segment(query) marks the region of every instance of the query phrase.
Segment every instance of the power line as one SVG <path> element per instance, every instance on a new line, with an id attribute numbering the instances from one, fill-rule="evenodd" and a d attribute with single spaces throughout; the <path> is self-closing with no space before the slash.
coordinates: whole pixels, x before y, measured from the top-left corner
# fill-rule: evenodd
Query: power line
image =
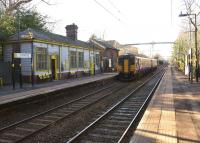
<path id="1" fill-rule="evenodd" d="M 125 18 L 124 21 L 126 19 L 127 20 L 126 14 L 125 16 L 123 12 L 122 14 L 122 11 L 118 8 L 117 7 L 111 0 L 108 0 L 108 1 L 113 8 L 116 9 L 117 12 L 124 18 Z"/>
<path id="2" fill-rule="evenodd" d="M 171 1 L 171 26 L 173 23 L 173 17 L 172 19 L 173 15 L 173 5 L 172 0 Z"/>
<path id="3" fill-rule="evenodd" d="M 121 22 L 120 18 L 119 18 L 116 16 L 110 11 L 100 3 L 96 0 L 93 0 L 101 7 L 108 13 L 117 20 Z"/>
<path id="4" fill-rule="evenodd" d="M 141 43 L 137 43 L 125 44 L 122 46 L 126 46 L 137 45 L 149 45 L 162 44 L 175 44 L 175 42 L 170 42 L 172 41 L 168 42 L 153 42 Z"/>
<path id="5" fill-rule="evenodd" d="M 113 7 L 114 8 L 118 11 L 117 12 L 121 14 L 121 12 L 115 5 L 111 0 L 108 0 L 108 1 Z"/>

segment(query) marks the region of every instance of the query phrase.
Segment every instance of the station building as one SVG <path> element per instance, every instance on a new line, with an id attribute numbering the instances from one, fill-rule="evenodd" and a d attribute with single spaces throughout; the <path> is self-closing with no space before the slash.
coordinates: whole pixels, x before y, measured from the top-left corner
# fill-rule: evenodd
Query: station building
<path id="1" fill-rule="evenodd" d="M 116 71 L 117 69 L 117 62 L 118 56 L 123 55 L 129 53 L 134 54 L 138 54 L 138 48 L 131 45 L 124 45 L 119 43 L 118 41 L 114 40 L 105 40 L 99 39 L 94 36 L 90 38 L 90 42 L 96 46 L 96 47 L 100 49 L 101 61 L 102 62 L 101 65 L 103 70 L 107 72 L 108 71 Z"/>
<path id="2" fill-rule="evenodd" d="M 130 45 L 121 45 L 119 49 L 120 49 L 119 54 L 119 55 L 123 55 L 128 53 L 133 54 L 137 54 L 135 55 L 139 54 L 138 49 L 137 47 Z"/>
<path id="3" fill-rule="evenodd" d="M 118 42 L 114 40 L 110 40 L 106 41 L 101 39 L 98 39 L 93 37 L 91 38 L 90 39 L 90 43 L 91 43 L 100 50 L 101 60 L 101 66 L 103 71 L 105 72 L 109 72 L 116 71 L 117 69 L 117 64 L 119 53 L 119 47 L 118 45 L 120 44 L 117 44 Z"/>
<path id="4" fill-rule="evenodd" d="M 38 82 L 53 80 L 65 79 L 73 77 L 78 77 L 86 75 L 92 75 L 100 72 L 100 50 L 90 43 L 78 40 L 77 35 L 78 26 L 74 24 L 66 26 L 66 36 L 64 36 L 48 32 L 39 31 L 34 29 L 28 28 L 27 30 L 19 32 L 15 34 L 8 38 L 1 46 L 0 51 L 3 54 L 0 54 L 0 58 L 2 58 L 4 63 L 8 63 L 12 64 L 12 70 L 14 68 L 15 78 L 19 76 L 20 72 L 22 75 L 23 81 L 29 82 L 33 81 Z"/>

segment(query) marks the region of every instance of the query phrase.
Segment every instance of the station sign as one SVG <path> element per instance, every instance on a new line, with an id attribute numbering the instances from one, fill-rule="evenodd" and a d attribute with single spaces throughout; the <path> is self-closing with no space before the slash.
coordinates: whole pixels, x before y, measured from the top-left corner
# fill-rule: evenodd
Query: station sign
<path id="1" fill-rule="evenodd" d="M 14 58 L 31 58 L 31 53 L 14 53 Z"/>

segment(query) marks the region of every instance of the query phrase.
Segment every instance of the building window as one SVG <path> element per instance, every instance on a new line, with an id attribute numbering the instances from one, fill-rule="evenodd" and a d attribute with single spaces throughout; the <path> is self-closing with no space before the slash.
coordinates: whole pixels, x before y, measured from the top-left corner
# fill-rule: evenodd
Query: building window
<path id="1" fill-rule="evenodd" d="M 78 66 L 79 68 L 83 68 L 84 56 L 83 52 L 78 52 Z"/>
<path id="2" fill-rule="evenodd" d="M 47 70 L 47 48 L 36 48 L 36 70 Z"/>
<path id="3" fill-rule="evenodd" d="M 3 59 L 3 48 L 0 44 L 0 61 L 4 60 Z"/>
<path id="4" fill-rule="evenodd" d="M 97 66 L 99 67 L 100 65 L 100 55 L 98 54 L 95 55 L 96 60 L 95 61 Z"/>
<path id="5" fill-rule="evenodd" d="M 77 62 L 76 51 L 70 51 L 70 67 L 73 68 L 77 68 Z"/>

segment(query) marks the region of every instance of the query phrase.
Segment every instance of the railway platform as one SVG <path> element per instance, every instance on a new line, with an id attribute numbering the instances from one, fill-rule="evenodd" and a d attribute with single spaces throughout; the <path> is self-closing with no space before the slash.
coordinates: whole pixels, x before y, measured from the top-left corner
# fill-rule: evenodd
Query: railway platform
<path id="1" fill-rule="evenodd" d="M 18 101 L 33 97 L 43 94 L 45 94 L 56 91 L 60 90 L 74 87 L 82 85 L 89 83 L 96 82 L 103 80 L 114 78 L 117 74 L 118 73 L 104 73 L 102 74 L 98 74 L 94 76 L 85 77 L 73 79 L 65 80 L 54 81 L 46 83 L 40 84 L 35 84 L 34 87 L 31 87 L 31 85 L 24 85 L 23 89 L 18 88 L 14 90 L 12 90 L 12 86 L 5 86 L 0 88 L 0 106 L 3 105 Z"/>
<path id="2" fill-rule="evenodd" d="M 169 67 L 161 82 L 156 91 L 149 104 L 147 109 L 132 137 L 130 143 L 190 143 L 200 143 L 200 82 L 198 83 L 194 82 L 192 85 L 188 80 L 188 77 L 184 76 L 181 72 L 176 71 L 174 67 Z"/>

